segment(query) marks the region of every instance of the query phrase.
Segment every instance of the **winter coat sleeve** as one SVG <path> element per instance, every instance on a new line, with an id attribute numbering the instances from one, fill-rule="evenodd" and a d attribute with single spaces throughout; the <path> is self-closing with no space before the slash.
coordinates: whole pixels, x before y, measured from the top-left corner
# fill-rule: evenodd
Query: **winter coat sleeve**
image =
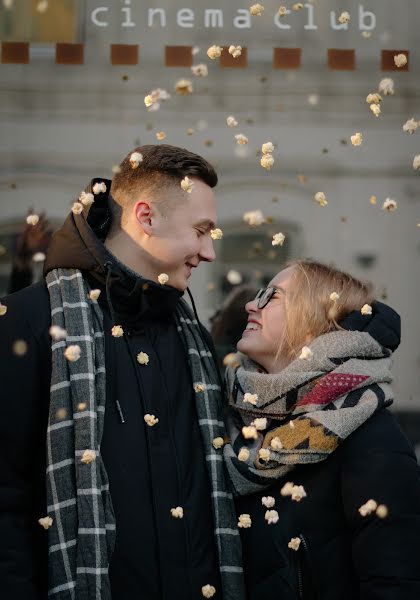
<path id="1" fill-rule="evenodd" d="M 34 329 L 42 326 L 42 316 L 34 296 L 30 295 L 31 287 L 1 300 L 8 308 L 6 315 L 0 317 L 0 512 L 0 597 L 4 600 L 43 600 L 47 598 L 46 587 L 47 533 L 37 522 L 40 517 L 46 516 L 45 495 L 45 439 L 47 422 L 49 378 L 49 365 L 48 344 L 44 345 Z M 26 351 L 21 357 L 14 352 L 13 347 L 17 339 L 26 342 Z"/>
<path id="2" fill-rule="evenodd" d="M 382 415 L 372 418 L 377 422 L 371 427 L 360 428 L 370 432 L 367 437 L 363 431 L 352 434 L 355 438 L 349 446 L 342 470 L 342 496 L 345 514 L 351 529 L 353 562 L 360 584 L 360 600 L 418 600 L 420 596 L 420 486 L 419 469 L 414 454 L 391 414 L 384 410 Z M 370 499 L 374 499 L 379 504 L 384 504 L 388 509 L 388 516 L 380 518 L 374 513 L 363 518 L 357 510 Z"/>

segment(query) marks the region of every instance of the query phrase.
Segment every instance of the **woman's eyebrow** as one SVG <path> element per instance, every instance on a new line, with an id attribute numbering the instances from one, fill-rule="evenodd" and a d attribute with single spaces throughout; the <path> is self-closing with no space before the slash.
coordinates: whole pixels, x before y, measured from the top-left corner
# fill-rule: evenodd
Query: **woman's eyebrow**
<path id="1" fill-rule="evenodd" d="M 282 293 L 286 294 L 286 290 L 280 286 L 273 286 L 277 291 L 281 291 Z"/>
<path id="2" fill-rule="evenodd" d="M 215 223 L 212 221 L 207 219 L 203 219 L 195 224 L 194 226 L 197 227 L 204 227 L 208 230 L 211 229 L 215 229 L 216 227 Z"/>

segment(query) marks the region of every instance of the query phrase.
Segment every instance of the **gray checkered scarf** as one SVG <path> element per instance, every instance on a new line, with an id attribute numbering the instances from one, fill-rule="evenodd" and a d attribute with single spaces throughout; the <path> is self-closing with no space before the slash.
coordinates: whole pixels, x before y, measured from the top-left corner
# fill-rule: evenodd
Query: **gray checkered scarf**
<path id="1" fill-rule="evenodd" d="M 227 425 L 230 443 L 224 446 L 224 454 L 229 474 L 236 494 L 243 495 L 264 490 L 291 471 L 297 465 L 323 461 L 353 432 L 378 410 L 392 403 L 391 374 L 391 351 L 383 347 L 366 332 L 352 331 L 335 331 L 317 337 L 310 346 L 312 354 L 308 359 L 296 359 L 278 374 L 267 374 L 243 354 L 238 354 L 234 363 L 227 369 L 226 376 L 229 395 L 229 414 L 227 418 Z M 241 453 L 246 460 L 239 460 L 238 455 L 242 447 L 249 451 Z M 256 430 L 243 430 L 243 426 L 249 426 L 254 423 Z M 262 422 L 253 423 L 256 418 L 267 420 Z M 257 394 L 257 399 L 244 394 Z M 243 437 L 253 433 L 255 438 Z"/>
<path id="2" fill-rule="evenodd" d="M 108 569 L 115 542 L 115 520 L 107 475 L 100 452 L 100 447 L 104 424 L 106 379 L 103 316 L 99 304 L 89 299 L 89 288 L 80 271 L 75 269 L 57 269 L 48 273 L 46 280 L 50 297 L 52 324 L 65 329 L 67 333 L 66 340 L 52 341 L 52 367 L 50 409 L 47 433 L 47 491 L 48 515 L 54 520 L 48 531 L 49 559 L 49 596 L 62 600 L 110 600 L 111 594 Z M 180 301 L 176 311 L 177 327 L 187 351 L 196 395 L 196 405 L 211 485 L 214 523 L 224 600 L 245 600 L 242 564 L 242 555 L 232 495 L 229 490 L 221 450 L 216 450 L 212 444 L 213 438 L 226 436 L 221 413 L 221 392 L 214 360 L 200 330 L 200 325 L 185 302 Z M 64 352 L 69 345 L 78 345 L 81 350 L 80 358 L 73 362 L 65 359 Z M 91 450 L 95 459 L 88 462 L 82 459 L 86 450 Z"/>

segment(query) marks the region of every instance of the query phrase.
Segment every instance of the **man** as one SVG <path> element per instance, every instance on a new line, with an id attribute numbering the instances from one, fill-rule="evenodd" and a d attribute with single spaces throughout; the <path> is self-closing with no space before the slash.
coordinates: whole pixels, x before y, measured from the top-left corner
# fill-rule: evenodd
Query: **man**
<path id="1" fill-rule="evenodd" d="M 203 597 L 243 599 L 241 552 L 232 499 L 225 478 L 219 440 L 225 435 L 221 413 L 221 388 L 207 333 L 182 298 L 193 269 L 215 258 L 211 235 L 215 222 L 214 188 L 218 177 L 208 161 L 184 149 L 163 145 L 138 147 L 124 159 L 112 182 L 94 178 L 88 192 L 83 192 L 61 229 L 53 237 L 44 267 L 45 281 L 6 297 L 0 321 L 2 398 L 0 404 L 0 587 L 2 600 L 31 600 L 48 598 L 86 600 L 190 600 Z"/>

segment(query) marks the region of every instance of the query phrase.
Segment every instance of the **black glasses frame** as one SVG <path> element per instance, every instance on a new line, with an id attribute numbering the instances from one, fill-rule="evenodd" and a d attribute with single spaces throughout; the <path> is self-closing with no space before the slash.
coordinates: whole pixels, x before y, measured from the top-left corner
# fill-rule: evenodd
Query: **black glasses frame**
<path id="1" fill-rule="evenodd" d="M 257 303 L 258 309 L 263 309 L 269 302 L 273 297 L 275 293 L 279 291 L 277 287 L 268 287 L 266 288 L 261 288 L 257 293 L 254 300 L 258 302 Z"/>

